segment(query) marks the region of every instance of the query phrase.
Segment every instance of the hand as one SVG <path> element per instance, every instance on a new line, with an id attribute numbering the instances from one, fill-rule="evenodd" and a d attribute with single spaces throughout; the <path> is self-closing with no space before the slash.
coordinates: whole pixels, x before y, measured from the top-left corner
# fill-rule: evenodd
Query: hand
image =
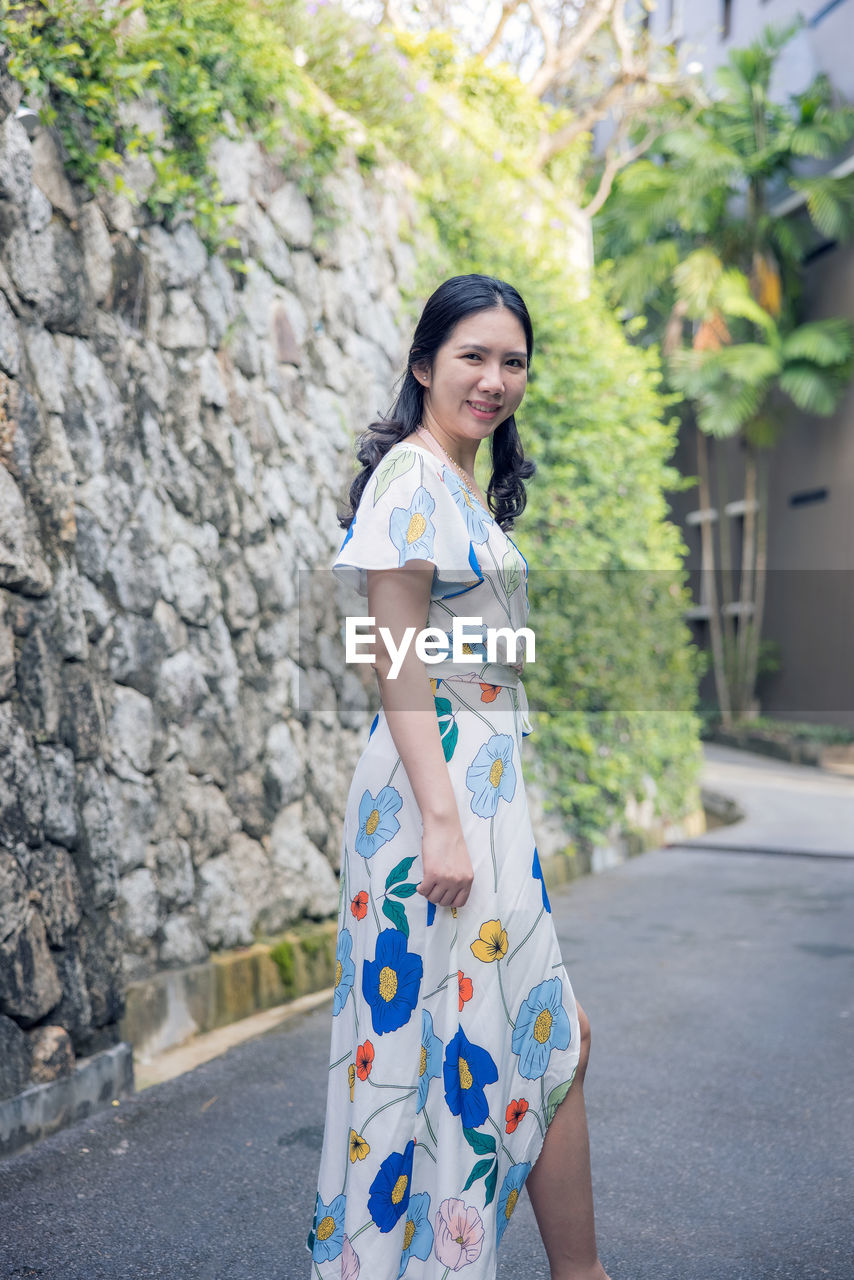
<path id="1" fill-rule="evenodd" d="M 473 881 L 473 868 L 458 816 L 446 820 L 434 820 L 425 823 L 422 841 L 422 854 L 423 876 L 417 891 L 435 904 L 446 907 L 462 907 L 468 899 Z"/>

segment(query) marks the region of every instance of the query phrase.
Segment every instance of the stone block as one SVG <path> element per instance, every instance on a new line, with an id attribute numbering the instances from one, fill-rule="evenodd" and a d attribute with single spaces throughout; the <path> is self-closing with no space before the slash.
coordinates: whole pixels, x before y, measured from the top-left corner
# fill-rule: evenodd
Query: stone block
<path id="1" fill-rule="evenodd" d="M 36 1028 L 28 1034 L 32 1051 L 31 1084 L 42 1084 L 73 1073 L 75 1065 L 75 1057 L 69 1035 L 61 1025 L 47 1025 Z"/>

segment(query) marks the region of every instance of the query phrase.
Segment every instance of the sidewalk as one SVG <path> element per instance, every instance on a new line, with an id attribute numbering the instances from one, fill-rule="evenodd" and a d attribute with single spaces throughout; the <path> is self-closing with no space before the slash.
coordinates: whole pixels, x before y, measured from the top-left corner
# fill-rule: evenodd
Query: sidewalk
<path id="1" fill-rule="evenodd" d="M 690 847 L 697 847 L 854 858 L 854 779 L 814 768 L 791 764 L 732 748 L 707 743 L 704 748 L 705 763 L 703 786 L 734 799 L 746 814 L 745 820 L 731 826 L 719 827 L 687 842 Z"/>

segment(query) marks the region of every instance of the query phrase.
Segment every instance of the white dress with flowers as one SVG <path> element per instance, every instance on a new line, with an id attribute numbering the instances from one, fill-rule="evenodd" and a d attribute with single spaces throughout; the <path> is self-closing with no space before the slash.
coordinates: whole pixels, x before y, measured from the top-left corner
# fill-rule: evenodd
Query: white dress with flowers
<path id="1" fill-rule="evenodd" d="M 375 719 L 350 787 L 345 819 L 328 1098 L 314 1222 L 308 1238 L 312 1280 L 443 1280 L 462 1271 L 465 1280 L 494 1280 L 498 1247 L 551 1119 L 574 1078 L 579 1055 L 579 1028 L 574 994 L 561 960 L 529 816 L 519 753 L 529 730 L 519 662 L 488 662 L 485 646 L 474 642 L 460 663 L 449 658 L 429 668 L 443 747 L 474 871 L 474 886 L 463 909 L 437 908 L 415 891 L 421 877 L 421 815 L 382 709 Z M 336 577 L 366 597 L 366 570 L 400 567 L 413 558 L 435 564 L 428 624 L 450 635 L 454 616 L 477 618 L 484 629 L 527 625 L 527 565 L 513 542 L 435 454 L 409 440 L 393 445 L 371 476 L 332 569 Z M 367 614 L 366 601 L 353 594 L 346 607 L 354 616 Z"/>

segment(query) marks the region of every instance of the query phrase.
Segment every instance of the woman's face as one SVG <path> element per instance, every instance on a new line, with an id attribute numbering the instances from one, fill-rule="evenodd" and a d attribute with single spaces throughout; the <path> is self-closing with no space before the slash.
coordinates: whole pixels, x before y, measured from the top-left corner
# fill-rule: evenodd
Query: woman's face
<path id="1" fill-rule="evenodd" d="M 523 326 L 508 308 L 497 306 L 468 316 L 460 321 L 437 351 L 431 368 L 414 369 L 415 374 L 425 387 L 424 414 L 426 425 L 432 420 L 451 435 L 479 441 L 490 436 L 499 424 L 514 413 L 523 399 L 527 381 L 527 351 Z"/>

